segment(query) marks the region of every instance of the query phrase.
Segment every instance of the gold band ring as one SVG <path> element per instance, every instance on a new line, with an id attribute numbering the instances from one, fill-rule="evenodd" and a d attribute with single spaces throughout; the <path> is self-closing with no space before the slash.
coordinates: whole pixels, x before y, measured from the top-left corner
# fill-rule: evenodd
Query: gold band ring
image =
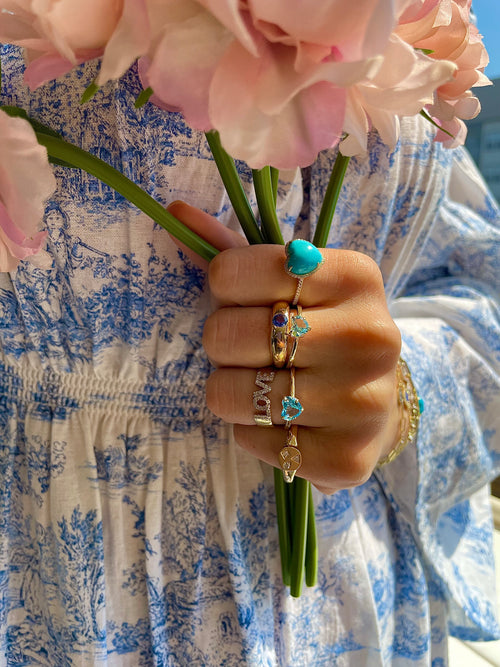
<path id="1" fill-rule="evenodd" d="M 291 340 L 290 354 L 287 359 L 287 368 L 291 368 L 294 362 L 300 338 L 310 331 L 312 329 L 302 314 L 302 307 L 298 304 L 295 310 L 290 312 L 290 319 L 289 336 Z"/>
<path id="2" fill-rule="evenodd" d="M 271 328 L 271 353 L 273 366 L 277 368 L 281 368 L 285 366 L 287 358 L 288 338 L 290 319 L 289 303 L 282 301 L 274 304 L 272 313 Z"/>
<path id="3" fill-rule="evenodd" d="M 283 474 L 284 481 L 288 483 L 292 483 L 296 472 L 302 465 L 302 455 L 298 447 L 297 436 L 298 426 L 292 426 L 287 433 L 287 439 L 285 445 L 281 450 L 279 454 L 279 461 Z"/>

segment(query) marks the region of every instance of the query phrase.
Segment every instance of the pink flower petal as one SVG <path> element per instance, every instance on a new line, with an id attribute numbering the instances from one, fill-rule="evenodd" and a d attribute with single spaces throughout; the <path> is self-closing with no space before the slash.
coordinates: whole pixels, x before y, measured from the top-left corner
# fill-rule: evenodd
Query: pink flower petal
<path id="1" fill-rule="evenodd" d="M 269 116 L 252 109 L 239 123 L 218 125 L 222 144 L 233 157 L 243 160 L 252 168 L 258 169 L 270 164 L 280 169 L 291 169 L 310 165 L 316 158 L 320 151 L 335 146 L 340 140 L 344 116 L 345 90 L 336 89 L 329 83 L 317 83 L 302 92 L 276 116 Z"/>
<path id="2" fill-rule="evenodd" d="M 239 44 L 234 43 L 222 59 L 213 79 L 210 91 L 210 120 L 219 131 L 223 145 L 232 156 L 244 160 L 255 169 L 268 164 L 285 169 L 311 164 L 319 151 L 332 146 L 338 142 L 342 130 L 346 91 L 327 82 L 319 82 L 298 91 L 275 108 L 269 109 L 260 93 L 266 89 L 261 85 L 261 61 L 252 57 Z"/>
<path id="3" fill-rule="evenodd" d="M 267 24 L 278 26 L 284 35 L 293 37 L 296 44 L 303 42 L 337 47 L 344 60 L 354 61 L 363 59 L 381 52 L 395 24 L 394 8 L 392 0 L 357 0 L 354 12 L 350 0 L 316 0 L 313 12 L 310 4 L 299 0 L 252 0 L 249 6 L 253 20 L 258 27 Z"/>
<path id="4" fill-rule="evenodd" d="M 255 56 L 258 55 L 257 47 L 249 30 L 248 19 L 247 13 L 242 10 L 242 3 L 238 0 L 199 0 L 199 4 L 205 7 L 233 35 L 248 52 Z"/>
<path id="5" fill-rule="evenodd" d="M 467 128 L 464 122 L 458 118 L 454 118 L 452 121 L 441 123 L 441 127 L 449 133 L 439 130 L 437 132 L 435 136 L 435 141 L 442 143 L 445 148 L 455 148 L 464 144 L 467 133 Z"/>
<path id="6" fill-rule="evenodd" d="M 152 56 L 150 66 L 147 72 L 147 78 L 157 97 L 168 107 L 181 109 L 188 123 L 197 129 L 207 130 L 212 128 L 208 113 L 209 89 L 213 74 L 220 58 L 233 38 L 229 32 L 205 10 L 198 10 L 195 14 L 163 26 L 161 37 Z"/>
<path id="7" fill-rule="evenodd" d="M 79 52 L 86 52 L 103 49 L 115 29 L 122 12 L 123 0 L 58 0 L 32 0 L 31 9 L 35 18 L 35 24 L 43 35 L 44 34 L 61 54 L 71 60 L 73 55 Z"/>
<path id="8" fill-rule="evenodd" d="M 114 31 L 107 42 L 102 60 L 101 67 L 97 80 L 98 85 L 103 85 L 106 81 L 120 78 L 136 59 L 146 53 L 149 45 L 150 37 L 150 29 L 147 8 L 144 0 L 123 0 L 123 11 Z"/>
<path id="9" fill-rule="evenodd" d="M 47 234 L 39 229 L 43 214 L 45 200 L 51 195 L 55 188 L 55 180 L 48 162 L 46 150 L 38 144 L 35 134 L 29 123 L 21 118 L 12 118 L 0 110 L 0 143 L 2 147 L 0 158 L 0 271 L 12 270 L 19 260 L 38 252 Z"/>
<path id="10" fill-rule="evenodd" d="M 71 71 L 74 67 L 75 63 L 66 59 L 59 54 L 54 52 L 45 54 L 28 63 L 24 75 L 24 82 L 33 90 L 49 81 L 57 78 Z"/>

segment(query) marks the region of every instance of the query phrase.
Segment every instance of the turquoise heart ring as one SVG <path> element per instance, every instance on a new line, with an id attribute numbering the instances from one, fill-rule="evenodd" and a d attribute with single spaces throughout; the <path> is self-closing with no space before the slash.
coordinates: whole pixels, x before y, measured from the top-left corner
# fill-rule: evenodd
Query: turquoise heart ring
<path id="1" fill-rule="evenodd" d="M 309 241 L 302 239 L 295 239 L 286 244 L 285 249 L 286 255 L 285 270 L 287 274 L 297 279 L 298 282 L 296 291 L 291 305 L 297 305 L 302 287 L 304 278 L 309 276 L 316 272 L 323 262 L 324 259 L 320 251 Z"/>

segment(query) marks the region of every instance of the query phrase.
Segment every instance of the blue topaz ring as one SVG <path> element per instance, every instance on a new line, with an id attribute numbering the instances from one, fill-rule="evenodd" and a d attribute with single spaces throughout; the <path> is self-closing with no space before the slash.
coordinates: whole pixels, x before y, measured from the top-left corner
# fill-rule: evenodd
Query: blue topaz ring
<path id="1" fill-rule="evenodd" d="M 291 341 L 290 353 L 287 359 L 287 368 L 291 368 L 294 362 L 300 338 L 310 331 L 311 329 L 307 321 L 302 314 L 302 307 L 298 304 L 295 310 L 290 312 L 290 318 L 289 337 Z"/>
<path id="2" fill-rule="evenodd" d="M 281 368 L 285 366 L 287 360 L 288 336 L 290 320 L 290 311 L 288 302 L 281 301 L 274 304 L 272 313 L 271 328 L 271 353 L 273 366 L 277 368 Z"/>
<path id="3" fill-rule="evenodd" d="M 324 261 L 322 254 L 311 242 L 303 239 L 295 239 L 286 244 L 285 249 L 286 255 L 285 270 L 287 274 L 297 279 L 297 288 L 292 303 L 293 306 L 297 305 L 302 287 L 304 278 L 309 276 L 316 272 Z"/>
<path id="4" fill-rule="evenodd" d="M 290 428 L 291 422 L 299 416 L 303 412 L 303 408 L 299 400 L 295 394 L 295 367 L 290 367 L 290 394 L 282 398 L 282 409 L 281 416 L 285 423 L 285 428 Z"/>
<path id="5" fill-rule="evenodd" d="M 267 395 L 271 390 L 271 383 L 275 377 L 275 372 L 271 369 L 259 369 L 256 376 L 255 383 L 259 388 L 253 392 L 253 405 L 255 410 L 254 419 L 255 423 L 260 426 L 272 426 L 271 409 L 271 403 L 270 399 Z"/>

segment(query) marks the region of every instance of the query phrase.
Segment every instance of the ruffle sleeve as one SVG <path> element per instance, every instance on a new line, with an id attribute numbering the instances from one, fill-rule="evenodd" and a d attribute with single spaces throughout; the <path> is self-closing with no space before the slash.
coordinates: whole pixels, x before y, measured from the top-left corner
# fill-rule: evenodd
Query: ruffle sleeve
<path id="1" fill-rule="evenodd" d="M 488 484 L 500 471 L 500 334 L 498 300 L 500 281 L 500 213 L 466 151 L 456 150 L 451 164 L 447 189 L 403 293 L 391 303 L 391 311 L 402 333 L 403 343 L 402 355 L 408 363 L 420 395 L 425 401 L 416 447 L 410 446 L 392 463 L 378 470 L 376 474 L 390 500 L 412 526 L 426 564 L 431 589 L 449 605 L 449 633 L 462 639 L 485 640 L 498 638 L 500 634 L 496 613 L 491 515 Z"/>

